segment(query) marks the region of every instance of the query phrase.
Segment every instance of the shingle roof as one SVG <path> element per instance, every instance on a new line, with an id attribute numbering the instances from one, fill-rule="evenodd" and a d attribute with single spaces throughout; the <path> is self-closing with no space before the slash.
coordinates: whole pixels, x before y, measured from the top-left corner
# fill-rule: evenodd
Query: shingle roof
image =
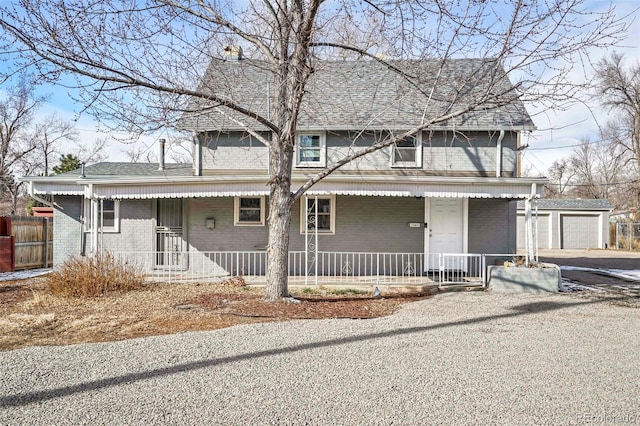
<path id="1" fill-rule="evenodd" d="M 158 163 L 140 163 L 118 162 L 103 162 L 85 166 L 85 177 L 116 176 L 132 176 L 149 177 L 172 176 L 188 176 L 192 175 L 192 165 L 187 163 L 166 163 L 163 171 L 158 170 Z M 81 174 L 81 169 L 68 172 L 51 177 L 54 178 L 60 178 L 77 177 Z"/>
<path id="2" fill-rule="evenodd" d="M 559 210 L 611 210 L 611 205 L 609 200 L 603 199 L 539 199 L 535 201 L 538 209 Z M 519 209 L 524 209 L 524 202 L 519 200 L 517 207 Z"/>
<path id="3" fill-rule="evenodd" d="M 451 100 L 455 98 L 454 109 L 476 103 L 477 98 L 488 92 L 498 96 L 493 101 L 484 103 L 486 109 L 461 116 L 434 127 L 468 130 L 533 129 L 534 125 L 513 87 L 501 67 L 492 60 L 474 59 L 454 59 L 444 62 L 442 77 L 437 82 L 431 102 L 427 101 L 442 61 L 393 61 L 389 63 L 412 78 L 406 78 L 387 66 L 372 60 L 348 61 L 320 61 L 314 64 L 314 71 L 308 83 L 297 128 L 342 129 L 407 129 L 420 123 L 423 116 L 428 119 L 446 114 L 451 106 Z M 243 59 L 232 61 L 213 61 L 202 83 L 201 89 L 224 96 L 265 117 L 269 118 L 270 96 L 274 92 L 272 75 L 267 62 Z M 178 127 L 193 130 L 243 130 L 234 119 L 246 124 L 251 124 L 249 119 L 225 107 L 215 106 L 205 112 L 185 114 Z M 200 99 L 189 105 L 195 111 L 207 105 Z M 488 87 L 488 80 L 494 81 L 493 87 Z M 251 125 L 258 131 L 260 126 Z"/>

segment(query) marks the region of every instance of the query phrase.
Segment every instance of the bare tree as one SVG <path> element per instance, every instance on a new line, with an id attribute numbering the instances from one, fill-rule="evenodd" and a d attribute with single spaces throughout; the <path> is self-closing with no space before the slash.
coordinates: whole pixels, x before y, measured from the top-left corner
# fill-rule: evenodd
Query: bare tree
<path id="1" fill-rule="evenodd" d="M 562 198 L 567 190 L 567 189 L 572 182 L 575 175 L 575 171 L 571 166 L 571 159 L 563 158 L 554 161 L 548 171 L 547 175 L 549 179 L 549 184 L 545 186 L 545 198 Z"/>
<path id="2" fill-rule="evenodd" d="M 604 140 L 592 141 L 588 139 L 583 139 L 580 145 L 576 146 L 571 154 L 565 158 L 555 161 L 549 171 L 550 183 L 545 189 L 545 195 L 551 198 L 576 197 L 590 199 L 609 199 L 615 208 L 624 206 L 628 198 L 628 190 L 630 181 L 625 166 L 627 159 L 624 151 L 619 145 L 610 143 Z"/>
<path id="3" fill-rule="evenodd" d="M 626 166 L 628 171 L 628 176 L 638 176 L 640 172 L 640 61 L 625 67 L 624 56 L 614 51 L 609 57 L 604 58 L 597 64 L 596 92 L 597 100 L 613 114 L 604 127 L 602 133 L 604 138 L 619 147 L 627 160 Z M 626 188 L 634 193 L 631 204 L 636 208 L 640 208 L 640 184 L 632 182 Z"/>
<path id="4" fill-rule="evenodd" d="M 49 174 L 50 168 L 50 160 L 54 154 L 59 154 L 58 147 L 63 142 L 75 142 L 77 139 L 77 132 L 73 123 L 64 120 L 55 113 L 46 117 L 41 121 L 35 124 L 32 134 L 32 140 L 36 148 L 29 157 L 31 162 L 41 164 L 41 168 L 40 172 L 45 176 Z"/>
<path id="5" fill-rule="evenodd" d="M 106 159 L 107 155 L 106 151 L 109 145 L 109 140 L 106 138 L 96 138 L 92 144 L 85 144 L 77 140 L 74 143 L 76 155 L 79 159 L 81 163 L 93 163 L 102 161 Z"/>
<path id="6" fill-rule="evenodd" d="M 0 100 L 0 194 L 10 196 L 12 215 L 16 210 L 17 202 L 21 187 L 21 182 L 17 181 L 15 174 L 17 170 L 25 164 L 25 158 L 37 150 L 38 146 L 31 132 L 31 126 L 33 122 L 35 113 L 45 98 L 34 96 L 33 87 L 25 75 L 19 75 L 13 85 L 6 87 L 4 95 Z M 12 79 L 4 83 L 13 83 Z"/>
<path id="7" fill-rule="evenodd" d="M 481 2 L 349 1 L 342 2 L 269 0 L 240 2 L 153 0 L 136 2 L 130 7 L 119 1 L 22 0 L 17 4 L 0 7 L 1 51 L 21 53 L 17 66 L 36 66 L 43 78 L 55 79 L 66 72 L 78 77 L 79 101 L 114 124 L 139 133 L 173 125 L 189 105 L 191 115 L 208 112 L 222 114 L 269 147 L 269 231 L 266 299 L 273 300 L 287 295 L 287 258 L 292 205 L 313 185 L 346 163 L 449 120 L 472 115 L 475 111 L 507 108 L 519 99 L 564 107 L 571 103 L 580 87 L 568 81 L 573 62 L 588 61 L 588 49 L 613 45 L 627 26 L 616 18 L 613 8 L 600 13 L 588 12 L 582 0 Z M 383 133 L 373 145 L 354 150 L 315 175 L 292 194 L 291 181 L 295 136 L 310 77 L 323 65 L 319 59 L 338 59 L 351 56 L 364 58 L 403 77 L 408 93 L 419 93 L 414 106 L 423 112 L 422 118 L 408 131 Z M 207 67 L 222 66 L 224 45 L 239 44 L 271 73 L 271 108 L 234 97 L 223 81 L 203 81 Z M 446 75 L 451 70 L 449 58 L 470 57 L 492 58 L 470 76 Z M 385 49 L 389 58 L 420 59 L 425 61 L 399 63 L 376 55 L 378 48 Z M 364 37 L 358 35 L 371 24 L 376 29 Z M 508 75 L 516 84 L 504 84 Z"/>
<path id="8" fill-rule="evenodd" d="M 627 69 L 624 64 L 624 57 L 620 54 L 613 52 L 609 58 L 603 58 L 597 65 L 597 78 L 596 82 L 597 98 L 601 104 L 616 114 L 607 125 L 605 134 L 613 142 L 620 145 L 629 154 L 640 170 L 640 61 L 633 64 Z"/>

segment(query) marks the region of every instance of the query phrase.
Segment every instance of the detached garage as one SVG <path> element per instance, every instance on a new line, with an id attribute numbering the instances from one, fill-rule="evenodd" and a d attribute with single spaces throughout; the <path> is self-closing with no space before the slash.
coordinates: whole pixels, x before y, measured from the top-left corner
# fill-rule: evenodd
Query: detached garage
<path id="1" fill-rule="evenodd" d="M 608 200 L 582 199 L 540 199 L 533 202 L 532 216 L 534 231 L 534 238 L 537 242 L 537 248 L 570 249 L 606 248 L 608 240 L 608 223 L 611 206 Z M 517 242 L 518 248 L 525 248 L 525 237 L 524 202 L 520 201 L 517 207 Z"/>

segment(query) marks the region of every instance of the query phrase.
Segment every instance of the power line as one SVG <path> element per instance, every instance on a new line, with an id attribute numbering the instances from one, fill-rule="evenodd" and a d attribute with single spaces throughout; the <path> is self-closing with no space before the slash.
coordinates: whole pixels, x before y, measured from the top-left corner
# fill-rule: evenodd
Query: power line
<path id="1" fill-rule="evenodd" d="M 548 147 L 539 147 L 535 148 L 529 147 L 525 150 L 527 151 L 542 150 L 552 150 L 557 149 L 572 148 L 579 147 L 584 145 L 588 145 L 605 142 L 609 142 L 609 141 L 602 139 L 598 139 L 600 140 L 590 141 L 584 141 L 577 144 L 567 145 Z"/>

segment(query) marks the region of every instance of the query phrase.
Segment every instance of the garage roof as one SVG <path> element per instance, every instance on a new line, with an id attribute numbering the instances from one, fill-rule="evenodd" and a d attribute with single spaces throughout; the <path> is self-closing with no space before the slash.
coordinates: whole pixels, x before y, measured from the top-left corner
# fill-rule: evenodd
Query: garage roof
<path id="1" fill-rule="evenodd" d="M 553 210 L 586 210 L 611 211 L 611 206 L 609 200 L 603 199 L 536 199 L 536 205 L 538 209 Z M 524 209 L 524 202 L 519 200 L 517 208 L 520 209 Z"/>

